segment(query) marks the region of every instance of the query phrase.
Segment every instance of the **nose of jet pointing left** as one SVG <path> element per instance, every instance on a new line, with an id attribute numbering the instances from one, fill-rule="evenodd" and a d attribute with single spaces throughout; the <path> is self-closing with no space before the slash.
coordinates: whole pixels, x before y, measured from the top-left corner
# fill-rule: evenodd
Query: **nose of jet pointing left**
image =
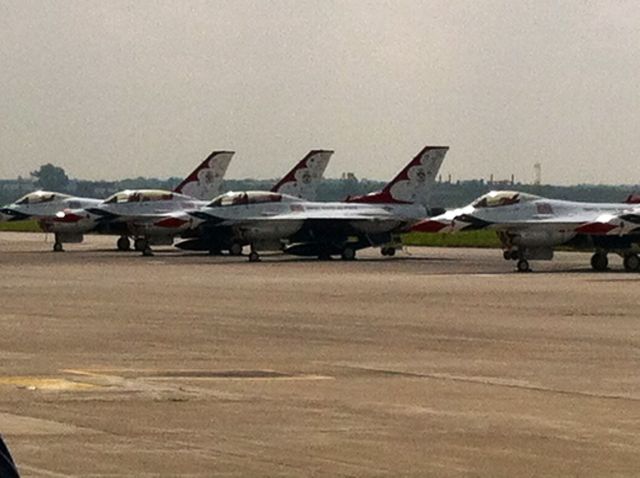
<path id="1" fill-rule="evenodd" d="M 3 208 L 1 209 L 0 210 L 0 222 L 5 222 L 9 221 L 11 216 L 8 214 L 8 210 L 7 208 Z"/>

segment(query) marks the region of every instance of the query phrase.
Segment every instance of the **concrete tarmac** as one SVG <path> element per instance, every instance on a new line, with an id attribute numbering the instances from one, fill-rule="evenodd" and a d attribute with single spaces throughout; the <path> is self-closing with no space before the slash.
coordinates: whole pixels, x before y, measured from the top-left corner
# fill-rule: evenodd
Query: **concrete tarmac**
<path id="1" fill-rule="evenodd" d="M 53 253 L 40 235 L 0 233 L 0 428 L 24 477 L 270 476 L 388 477 L 640 476 L 640 275 L 621 272 L 620 261 L 612 259 L 613 272 L 591 273 L 588 254 L 560 253 L 554 262 L 533 264 L 537 272 L 518 275 L 496 250 L 444 249 L 411 249 L 395 258 L 384 258 L 372 249 L 355 262 L 304 260 L 274 254 L 255 264 L 240 258 L 161 252 L 151 258 L 114 251 L 115 238 L 91 237 L 84 244 L 68 245 L 66 253 Z"/>

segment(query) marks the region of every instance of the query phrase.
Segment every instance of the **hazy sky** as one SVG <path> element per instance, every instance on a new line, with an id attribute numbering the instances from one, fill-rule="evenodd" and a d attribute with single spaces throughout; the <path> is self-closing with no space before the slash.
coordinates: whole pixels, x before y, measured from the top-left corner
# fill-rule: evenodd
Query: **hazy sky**
<path id="1" fill-rule="evenodd" d="M 234 149 L 237 153 L 227 177 L 278 177 L 310 148 L 336 149 L 327 176 L 353 171 L 358 177 L 389 178 L 425 144 L 452 146 L 442 170 L 458 178 L 515 176 L 527 182 L 533 178 L 533 163 L 542 162 L 544 181 L 555 183 L 598 182 L 640 183 L 640 1 L 523 0 L 361 1 L 300 0 L 154 1 L 0 0 L 0 178 L 23 176 L 47 161 L 64 167 L 71 176 L 90 179 L 147 176 L 182 176 L 212 149 Z"/>

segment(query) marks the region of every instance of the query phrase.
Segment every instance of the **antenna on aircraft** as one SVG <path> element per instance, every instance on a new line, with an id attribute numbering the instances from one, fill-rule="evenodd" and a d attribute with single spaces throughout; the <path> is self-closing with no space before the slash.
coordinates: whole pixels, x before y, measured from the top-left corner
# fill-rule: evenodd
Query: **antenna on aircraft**
<path id="1" fill-rule="evenodd" d="M 541 185 L 542 173 L 542 167 L 541 163 L 535 163 L 534 166 L 535 177 L 534 180 L 534 185 L 538 186 Z"/>

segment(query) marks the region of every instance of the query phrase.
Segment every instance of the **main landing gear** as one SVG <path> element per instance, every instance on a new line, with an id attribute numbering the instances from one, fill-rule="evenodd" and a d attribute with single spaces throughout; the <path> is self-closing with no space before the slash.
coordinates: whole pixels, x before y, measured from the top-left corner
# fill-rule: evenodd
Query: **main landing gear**
<path id="1" fill-rule="evenodd" d="M 340 252 L 340 258 L 345 261 L 352 261 L 356 259 L 356 255 L 357 253 L 356 249 L 350 246 L 345 246 Z M 332 260 L 332 255 L 331 251 L 327 249 L 328 250 L 323 250 L 319 252 L 317 256 L 319 260 L 324 261 L 328 261 Z M 337 251 L 333 251 L 335 256 Z"/>
<path id="2" fill-rule="evenodd" d="M 600 272 L 606 271 L 608 268 L 608 258 L 606 252 L 596 252 L 591 259 L 591 266 L 593 270 Z"/>
<path id="3" fill-rule="evenodd" d="M 637 254 L 631 253 L 625 255 L 623 259 L 623 263 L 625 271 L 630 272 L 636 272 L 640 271 L 640 258 Z"/>
<path id="4" fill-rule="evenodd" d="M 239 243 L 233 242 L 229 248 L 229 254 L 232 256 L 238 256 L 242 255 L 243 249 L 243 245 Z"/>
<path id="5" fill-rule="evenodd" d="M 123 252 L 128 251 L 130 250 L 131 246 L 130 239 L 126 236 L 121 236 L 117 241 L 116 245 L 118 250 Z"/>
<path id="6" fill-rule="evenodd" d="M 388 257 L 392 257 L 395 256 L 396 252 L 396 248 L 392 247 L 383 247 L 382 246 L 381 251 L 382 256 Z"/>
<path id="7" fill-rule="evenodd" d="M 598 251 L 591 257 L 591 266 L 595 271 L 602 272 L 608 270 L 609 263 L 608 258 L 607 251 Z M 640 272 L 640 257 L 635 252 L 629 252 L 622 255 L 623 259 L 623 264 L 625 272 Z"/>
<path id="8" fill-rule="evenodd" d="M 149 241 L 145 238 L 136 238 L 134 242 L 134 249 L 139 252 L 142 252 L 142 256 L 146 257 L 150 257 L 154 255 L 149 243 Z"/>
<path id="9" fill-rule="evenodd" d="M 356 256 L 356 251 L 353 247 L 349 246 L 345 246 L 342 251 L 341 254 L 341 259 L 345 261 L 351 261 L 355 260 Z"/>

